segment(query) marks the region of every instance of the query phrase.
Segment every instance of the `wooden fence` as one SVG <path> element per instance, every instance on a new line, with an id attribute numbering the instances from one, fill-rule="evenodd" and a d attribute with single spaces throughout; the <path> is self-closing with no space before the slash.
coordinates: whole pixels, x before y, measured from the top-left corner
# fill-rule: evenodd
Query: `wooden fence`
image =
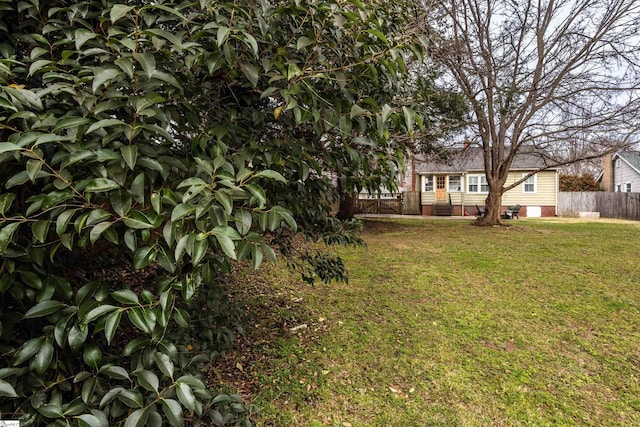
<path id="1" fill-rule="evenodd" d="M 420 192 L 405 192 L 393 198 L 359 199 L 355 199 L 355 212 L 358 213 L 383 214 L 394 214 L 417 215 L 421 214 L 420 205 Z"/>
<path id="2" fill-rule="evenodd" d="M 640 220 L 640 193 L 614 192 L 560 192 L 558 199 L 558 216 L 577 216 L 579 212 L 599 212 L 601 217 L 626 219 L 635 220 Z"/>

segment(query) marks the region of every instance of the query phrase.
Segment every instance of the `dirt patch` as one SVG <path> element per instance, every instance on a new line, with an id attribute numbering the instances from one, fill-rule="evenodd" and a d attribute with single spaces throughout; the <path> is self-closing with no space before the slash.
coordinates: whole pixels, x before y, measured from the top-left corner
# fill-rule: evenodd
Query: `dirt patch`
<path id="1" fill-rule="evenodd" d="M 281 339 L 296 337 L 299 341 L 299 346 L 303 347 L 322 336 L 328 331 L 329 325 L 309 311 L 298 289 L 309 285 L 302 282 L 296 274 L 276 275 L 272 266 L 264 265 L 262 269 L 256 272 L 248 264 L 236 268 L 230 279 L 229 303 L 242 312 L 241 321 L 246 327 L 245 334 L 237 337 L 236 346 L 211 362 L 207 370 L 208 385 L 217 390 L 229 389 L 242 396 L 247 403 L 251 403 L 260 390 L 260 375 L 270 364 L 272 348 Z"/>

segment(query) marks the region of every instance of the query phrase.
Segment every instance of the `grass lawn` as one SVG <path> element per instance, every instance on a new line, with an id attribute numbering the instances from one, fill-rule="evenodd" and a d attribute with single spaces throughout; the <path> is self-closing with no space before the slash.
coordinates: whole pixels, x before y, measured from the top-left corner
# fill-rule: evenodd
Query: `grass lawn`
<path id="1" fill-rule="evenodd" d="M 368 248 L 338 248 L 350 272 L 350 284 L 303 285 L 282 267 L 272 268 L 246 294 L 252 322 L 244 345 L 257 355 L 238 367 L 257 387 L 251 398 L 262 411 L 253 419 L 258 426 L 577 426 L 640 425 L 640 223 L 577 222 L 529 219 L 513 222 L 509 228 L 478 228 L 465 221 L 391 220 L 366 220 L 363 234 Z"/>

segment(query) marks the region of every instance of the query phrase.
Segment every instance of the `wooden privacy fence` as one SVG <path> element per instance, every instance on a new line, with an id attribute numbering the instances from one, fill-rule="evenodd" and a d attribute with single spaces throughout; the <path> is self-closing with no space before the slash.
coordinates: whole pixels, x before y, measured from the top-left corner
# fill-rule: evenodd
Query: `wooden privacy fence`
<path id="1" fill-rule="evenodd" d="M 640 193 L 614 192 L 560 192 L 558 196 L 558 216 L 577 216 L 579 212 L 599 212 L 601 217 L 626 219 L 635 220 L 640 220 Z"/>
<path id="2" fill-rule="evenodd" d="M 355 213 L 382 214 L 395 214 L 418 215 L 421 213 L 420 206 L 420 192 L 405 192 L 394 198 L 359 199 L 355 200 Z"/>

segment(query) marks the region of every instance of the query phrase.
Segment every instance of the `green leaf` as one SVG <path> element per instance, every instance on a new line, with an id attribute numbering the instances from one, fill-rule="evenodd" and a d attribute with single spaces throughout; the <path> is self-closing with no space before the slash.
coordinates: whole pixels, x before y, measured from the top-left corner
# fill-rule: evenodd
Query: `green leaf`
<path id="1" fill-rule="evenodd" d="M 195 397 L 189 385 L 181 382 L 176 383 L 176 392 L 179 400 L 182 404 L 185 407 L 192 412 L 195 408 Z"/>
<path id="2" fill-rule="evenodd" d="M 7 153 L 5 152 L 18 151 L 22 150 L 24 149 L 15 144 L 8 142 L 2 142 L 2 144 L 0 144 L 0 154 Z"/>
<path id="3" fill-rule="evenodd" d="M 166 248 L 160 247 L 158 252 L 157 261 L 160 266 L 167 271 L 171 273 L 175 273 L 177 265 L 171 254 L 171 252 L 167 252 Z"/>
<path id="4" fill-rule="evenodd" d="M 148 78 L 151 79 L 156 68 L 156 62 L 155 58 L 153 54 L 149 52 L 139 53 L 134 51 L 133 57 L 139 62 Z"/>
<path id="5" fill-rule="evenodd" d="M 93 32 L 84 28 L 81 28 L 76 30 L 74 34 L 76 50 L 80 50 L 87 41 L 96 37 L 96 34 Z"/>
<path id="6" fill-rule="evenodd" d="M 97 224 L 91 228 L 90 235 L 89 234 L 91 244 L 95 244 L 95 242 L 114 224 L 111 222 L 104 222 Z"/>
<path id="7" fill-rule="evenodd" d="M 287 76 L 288 80 L 292 80 L 294 78 L 303 74 L 299 67 L 296 63 L 290 63 L 288 66 Z"/>
<path id="8" fill-rule="evenodd" d="M 139 302 L 137 294 L 131 290 L 127 289 L 123 289 L 112 292 L 112 297 L 121 303 L 126 304 L 130 304 L 135 305 L 139 304 Z"/>
<path id="9" fill-rule="evenodd" d="M 172 399 L 162 399 L 163 412 L 164 412 L 170 425 L 179 427 L 184 425 L 184 420 L 183 411 L 181 405 L 176 401 Z"/>
<path id="10" fill-rule="evenodd" d="M 193 239 L 193 246 L 191 252 L 192 263 L 195 267 L 205 256 L 208 249 L 208 239 L 201 239 Z"/>
<path id="11" fill-rule="evenodd" d="M 19 397 L 15 391 L 15 390 L 11 384 L 1 379 L 0 380 L 0 397 L 5 398 L 15 398 Z M 184 421 L 183 420 L 180 425 L 184 425 Z M 174 416 L 173 418 L 178 419 L 178 418 Z M 165 409 L 165 414 L 167 410 L 168 409 Z"/>
<path id="12" fill-rule="evenodd" d="M 135 269 L 141 269 L 147 266 L 152 263 L 155 259 L 157 254 L 157 249 L 152 246 L 146 246 L 138 249 L 134 256 L 133 265 Z"/>
<path id="13" fill-rule="evenodd" d="M 40 172 L 43 165 L 43 163 L 41 160 L 31 159 L 27 161 L 26 170 L 28 177 L 31 182 L 35 182 L 37 178 L 41 177 Z"/>
<path id="14" fill-rule="evenodd" d="M 264 207 L 266 203 L 266 195 L 261 187 L 255 184 L 246 184 L 245 187 L 257 200 L 259 208 L 260 207 Z"/>
<path id="15" fill-rule="evenodd" d="M 87 226 L 100 222 L 104 221 L 110 218 L 111 217 L 110 213 L 102 209 L 93 209 L 87 218 L 85 222 Z"/>
<path id="16" fill-rule="evenodd" d="M 297 224 L 295 220 L 289 211 L 280 206 L 274 206 L 274 208 L 272 208 L 272 211 L 277 212 L 280 217 L 285 220 L 285 221 L 290 228 L 291 228 L 293 232 L 297 232 Z"/>
<path id="17" fill-rule="evenodd" d="M 142 387 L 149 391 L 155 392 L 157 395 L 159 384 L 159 380 L 156 374 L 151 371 L 147 370 L 134 371 L 133 374 L 137 377 L 138 381 Z"/>
<path id="18" fill-rule="evenodd" d="M 128 416 L 125 422 L 124 427 L 140 427 L 144 426 L 147 421 L 149 413 L 148 408 L 141 408 L 143 409 L 138 409 L 132 413 Z M 122 397 L 122 392 L 119 396 Z"/>
<path id="19" fill-rule="evenodd" d="M 97 416 L 90 414 L 82 414 L 74 418 L 76 418 L 80 421 L 82 421 L 78 424 L 84 427 L 100 427 L 104 425 L 104 424 Z"/>
<path id="20" fill-rule="evenodd" d="M 148 334 L 152 332 L 155 326 L 155 315 L 152 314 L 151 310 L 145 307 L 137 307 L 128 310 L 127 314 L 130 322 L 139 329 Z"/>
<path id="21" fill-rule="evenodd" d="M 84 192 L 103 192 L 113 190 L 121 187 L 117 182 L 110 179 L 104 178 L 95 178 L 88 181 L 84 189 Z"/>
<path id="22" fill-rule="evenodd" d="M 50 419 L 61 418 L 64 416 L 61 408 L 58 404 L 51 403 L 41 406 L 36 411 L 43 416 Z"/>
<path id="23" fill-rule="evenodd" d="M 271 170 L 263 170 L 255 174 L 256 177 L 262 177 L 275 180 L 283 183 L 287 183 L 287 180 L 279 173 L 275 171 Z"/>
<path id="24" fill-rule="evenodd" d="M 390 115 L 392 111 L 392 109 L 388 104 L 384 104 L 381 111 L 382 117 L 383 122 L 386 122 Z"/>
<path id="25" fill-rule="evenodd" d="M 313 40 L 306 36 L 301 36 L 297 41 L 296 46 L 296 50 L 300 50 L 310 45 L 314 42 Z"/>
<path id="26" fill-rule="evenodd" d="M 374 29 L 370 29 L 366 31 L 373 35 L 381 41 L 386 45 L 388 45 L 388 41 L 387 39 L 381 31 Z"/>
<path id="27" fill-rule="evenodd" d="M 123 221 L 126 226 L 135 229 L 147 229 L 154 228 L 154 223 L 143 213 L 139 211 L 132 211 Z"/>
<path id="28" fill-rule="evenodd" d="M 133 181 L 131 185 L 130 191 L 133 198 L 139 203 L 144 204 L 145 196 L 145 174 L 140 172 Z"/>
<path id="29" fill-rule="evenodd" d="M 32 76 L 33 75 L 40 70 L 49 65 L 52 64 L 52 60 L 44 60 L 40 59 L 42 60 L 37 60 L 32 63 L 29 67 L 29 71 L 28 76 Z"/>
<path id="30" fill-rule="evenodd" d="M 353 104 L 351 109 L 350 112 L 350 119 L 352 119 L 356 117 L 369 114 L 369 112 L 358 105 L 357 104 Z"/>
<path id="31" fill-rule="evenodd" d="M 44 341 L 44 337 L 36 337 L 38 338 L 33 338 L 25 342 L 15 353 L 11 362 L 11 366 L 16 366 L 20 365 L 29 359 L 36 354 L 41 347 Z"/>
<path id="32" fill-rule="evenodd" d="M 94 344 L 90 344 L 90 345 L 84 348 L 83 355 L 83 359 L 86 365 L 91 367 L 96 370 L 100 364 L 102 360 L 102 354 L 98 346 Z M 88 399 L 84 400 L 88 402 Z"/>
<path id="33" fill-rule="evenodd" d="M 406 127 L 409 134 L 410 135 L 412 135 L 413 131 L 413 127 L 415 122 L 415 118 L 416 114 L 415 111 L 407 107 L 402 106 L 402 109 L 404 114 Z"/>
<path id="34" fill-rule="evenodd" d="M 81 117 L 68 117 L 58 121 L 54 127 L 52 132 L 54 132 L 70 128 L 74 128 L 75 129 L 79 127 L 90 123 L 89 119 Z"/>
<path id="35" fill-rule="evenodd" d="M 121 217 L 125 217 L 129 212 L 131 208 L 132 204 L 132 198 L 130 194 L 124 189 L 120 189 L 111 193 L 110 198 L 111 205 L 114 211 Z"/>
<path id="36" fill-rule="evenodd" d="M 244 32 L 243 35 L 245 44 L 246 44 L 252 48 L 253 54 L 257 57 L 259 53 L 259 49 L 258 44 L 256 40 L 250 33 Z"/>
<path id="37" fill-rule="evenodd" d="M 117 4 L 112 7 L 112 8 L 110 12 L 110 19 L 112 24 L 113 24 L 117 21 L 123 17 L 132 10 L 134 9 L 134 7 L 121 4 Z"/>
<path id="38" fill-rule="evenodd" d="M 240 234 L 244 236 L 250 231 L 252 223 L 252 215 L 248 210 L 244 209 L 238 209 L 235 213 L 235 222 L 236 228 Z"/>
<path id="39" fill-rule="evenodd" d="M 104 332 L 107 343 L 110 345 L 114 337 L 120 322 L 122 314 L 122 311 L 119 310 L 114 312 L 107 316 L 105 321 Z"/>
<path id="40" fill-rule="evenodd" d="M 171 217 L 171 221 L 176 221 L 185 217 L 191 214 L 195 211 L 196 207 L 190 204 L 185 203 L 181 203 L 175 207 L 172 211 Z"/>
<path id="41" fill-rule="evenodd" d="M 208 185 L 205 181 L 200 178 L 196 177 L 192 177 L 182 181 L 177 187 L 179 189 L 187 187 L 196 186 L 201 186 L 205 187 Z"/>
<path id="42" fill-rule="evenodd" d="M 76 351 L 83 346 L 88 336 L 88 328 L 85 326 L 74 325 L 69 331 L 68 336 L 68 342 L 70 347 L 72 351 Z"/>
<path id="43" fill-rule="evenodd" d="M 233 202 L 230 196 L 227 191 L 222 190 L 220 190 L 215 193 L 215 197 L 220 203 L 224 208 L 225 212 L 227 215 L 231 215 L 233 208 Z"/>
<path id="44" fill-rule="evenodd" d="M 94 308 L 88 312 L 85 316 L 81 317 L 83 324 L 87 324 L 97 319 L 105 314 L 119 309 L 119 307 L 111 305 L 106 304 L 104 305 L 100 305 Z"/>
<path id="45" fill-rule="evenodd" d="M 47 220 L 38 220 L 32 224 L 32 233 L 35 238 L 37 242 L 41 243 L 45 242 L 49 227 L 51 221 Z"/>
<path id="46" fill-rule="evenodd" d="M 12 204 L 16 197 L 16 193 L 6 193 L 0 195 L 0 215 L 5 215 L 6 212 L 11 208 Z"/>
<path id="47" fill-rule="evenodd" d="M 2 108 L 10 110 L 17 113 L 19 111 L 14 104 L 7 100 L 7 99 L 0 97 L 0 108 Z"/>
<path id="48" fill-rule="evenodd" d="M 235 246 L 232 240 L 228 236 L 216 234 L 214 234 L 222 249 L 225 254 L 230 258 L 237 261 L 237 256 L 235 250 Z"/>
<path id="49" fill-rule="evenodd" d="M 173 379 L 174 370 L 174 366 L 169 356 L 165 354 L 160 352 L 155 352 L 154 359 L 160 371 L 168 377 Z"/>
<path id="50" fill-rule="evenodd" d="M 121 152 L 124 160 L 131 170 L 134 170 L 135 165 L 138 154 L 138 146 L 134 145 L 123 145 L 121 148 Z"/>
<path id="51" fill-rule="evenodd" d="M 121 387 L 114 387 L 107 391 L 102 397 L 99 403 L 98 408 L 102 408 L 106 405 L 114 400 L 121 392 L 125 388 Z"/>
<path id="52" fill-rule="evenodd" d="M 42 289 L 43 285 L 42 281 L 39 275 L 32 271 L 20 271 L 20 277 L 24 283 L 30 287 L 38 290 Z"/>
<path id="53" fill-rule="evenodd" d="M 130 380 L 130 377 L 128 371 L 122 367 L 118 366 L 109 365 L 105 365 L 99 369 L 100 373 L 112 378 L 120 380 Z M 144 339 L 147 340 L 149 339 Z"/>
<path id="54" fill-rule="evenodd" d="M 94 123 L 87 129 L 86 134 L 88 134 L 100 129 L 107 127 L 120 126 L 127 126 L 127 124 L 120 120 L 116 119 L 103 119 Z"/>
<path id="55" fill-rule="evenodd" d="M 157 214 L 160 214 L 161 212 L 162 203 L 162 199 L 161 195 L 155 192 L 150 195 L 150 201 L 154 210 Z"/>
<path id="56" fill-rule="evenodd" d="M 51 300 L 47 300 L 39 303 L 32 307 L 25 313 L 24 318 L 25 319 L 35 318 L 47 316 L 51 314 L 55 313 L 66 306 L 62 302 Z"/>
<path id="57" fill-rule="evenodd" d="M 240 69 L 250 82 L 253 87 L 256 87 L 258 83 L 259 79 L 259 75 L 258 71 L 255 67 L 255 66 L 249 63 L 241 63 L 240 65 Z"/>
<path id="58" fill-rule="evenodd" d="M 123 72 L 116 68 L 101 68 L 97 67 L 96 70 L 97 72 L 94 77 L 92 85 L 92 90 L 94 93 L 102 86 L 106 83 L 115 78 L 123 74 Z"/>
<path id="59" fill-rule="evenodd" d="M 153 78 L 163 81 L 173 86 L 182 91 L 182 87 L 181 85 L 175 77 L 171 74 L 157 70 L 156 69 L 153 73 Z"/>
<path id="60" fill-rule="evenodd" d="M 54 347 L 52 343 L 46 340 L 41 347 L 35 357 L 33 361 L 33 365 L 38 375 L 42 375 L 46 372 L 50 365 L 53 359 L 54 351 Z"/>
<path id="61" fill-rule="evenodd" d="M 221 47 L 223 43 L 227 40 L 230 30 L 228 27 L 224 26 L 220 26 L 217 31 L 217 44 L 219 48 Z"/>
<path id="62" fill-rule="evenodd" d="M 189 326 L 189 314 L 184 310 L 179 308 L 175 308 L 174 311 L 173 315 L 174 319 L 179 326 L 183 328 L 188 328 Z"/>

